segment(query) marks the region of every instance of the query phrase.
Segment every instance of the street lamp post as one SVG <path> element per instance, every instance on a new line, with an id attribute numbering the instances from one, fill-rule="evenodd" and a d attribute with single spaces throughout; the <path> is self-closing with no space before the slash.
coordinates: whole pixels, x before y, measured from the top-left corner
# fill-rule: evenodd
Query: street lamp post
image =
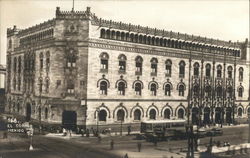
<path id="1" fill-rule="evenodd" d="M 97 113 L 97 128 L 96 126 L 97 130 L 97 136 L 99 136 L 99 115 L 100 109 L 98 108 L 96 109 Z"/>

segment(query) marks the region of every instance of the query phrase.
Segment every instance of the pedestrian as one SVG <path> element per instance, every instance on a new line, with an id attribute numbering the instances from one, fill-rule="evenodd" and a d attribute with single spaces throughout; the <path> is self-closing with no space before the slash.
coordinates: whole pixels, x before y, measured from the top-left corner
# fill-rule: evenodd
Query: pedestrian
<path id="1" fill-rule="evenodd" d="M 138 151 L 139 153 L 141 150 L 141 146 L 142 146 L 141 142 L 139 142 L 137 143 Z"/>
<path id="2" fill-rule="evenodd" d="M 126 153 L 124 157 L 124 158 L 128 158 L 128 154 Z"/>
<path id="3" fill-rule="evenodd" d="M 114 143 L 113 138 L 110 143 L 110 149 L 113 150 L 114 148 Z"/>
<path id="4" fill-rule="evenodd" d="M 90 134 L 89 130 L 90 129 L 86 129 L 86 137 L 89 137 L 89 132 Z"/>
<path id="5" fill-rule="evenodd" d="M 69 132 L 71 138 L 72 135 L 72 130 L 70 128 Z"/>
<path id="6" fill-rule="evenodd" d="M 155 137 L 153 138 L 154 142 L 154 145 L 157 146 L 157 140 L 158 142 L 157 137 Z"/>
<path id="7" fill-rule="evenodd" d="M 130 135 L 131 130 L 131 126 L 130 125 L 126 128 L 128 128 L 128 135 Z"/>

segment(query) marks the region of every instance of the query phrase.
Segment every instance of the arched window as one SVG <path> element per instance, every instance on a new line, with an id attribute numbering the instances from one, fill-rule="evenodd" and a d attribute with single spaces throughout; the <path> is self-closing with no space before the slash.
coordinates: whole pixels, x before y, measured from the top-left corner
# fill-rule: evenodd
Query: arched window
<path id="1" fill-rule="evenodd" d="M 157 66 L 158 60 L 156 58 L 152 58 L 150 62 L 151 62 L 151 74 L 152 76 L 156 76 L 157 74 Z"/>
<path id="2" fill-rule="evenodd" d="M 222 87 L 220 86 L 219 85 L 216 89 L 216 93 L 217 97 L 222 97 Z"/>
<path id="3" fill-rule="evenodd" d="M 165 95 L 167 96 L 171 96 L 171 85 L 170 84 L 166 84 L 165 87 Z"/>
<path id="4" fill-rule="evenodd" d="M 69 79 L 71 80 L 68 80 L 67 87 L 67 91 L 69 94 L 73 94 L 74 92 L 75 85 L 73 80 Z"/>
<path id="5" fill-rule="evenodd" d="M 217 77 L 220 78 L 222 77 L 222 67 L 223 66 L 219 65 L 217 67 Z"/>
<path id="6" fill-rule="evenodd" d="M 180 78 L 184 78 L 185 76 L 185 62 L 183 61 L 182 60 L 179 64 L 179 76 Z"/>
<path id="7" fill-rule="evenodd" d="M 242 86 L 238 88 L 238 97 L 242 97 L 243 95 L 243 87 Z"/>
<path id="8" fill-rule="evenodd" d="M 49 50 L 46 54 L 46 70 L 48 71 L 50 67 L 50 54 Z"/>
<path id="9" fill-rule="evenodd" d="M 123 109 L 119 109 L 121 110 L 118 110 L 117 115 L 117 121 L 124 121 L 124 119 L 125 113 Z"/>
<path id="10" fill-rule="evenodd" d="M 45 108 L 45 119 L 48 119 L 48 108 Z"/>
<path id="11" fill-rule="evenodd" d="M 239 81 L 243 81 L 243 73 L 244 71 L 242 67 L 240 67 L 239 70 Z"/>
<path id="12" fill-rule="evenodd" d="M 156 96 L 157 91 L 156 88 L 157 90 L 157 85 L 154 83 L 153 82 L 150 86 L 151 95 Z"/>
<path id="13" fill-rule="evenodd" d="M 118 93 L 121 95 L 125 95 L 125 83 L 121 81 L 121 82 L 118 83 Z"/>
<path id="14" fill-rule="evenodd" d="M 43 53 L 41 52 L 39 56 L 40 58 L 40 70 L 44 69 L 43 68 Z"/>
<path id="15" fill-rule="evenodd" d="M 123 31 L 121 34 L 121 40 L 124 41 L 125 39 L 125 33 Z"/>
<path id="16" fill-rule="evenodd" d="M 199 63 L 195 62 L 197 63 L 194 63 L 194 76 L 197 77 L 199 76 Z"/>
<path id="17" fill-rule="evenodd" d="M 168 59 L 167 61 L 166 59 L 165 65 L 166 73 L 166 77 L 171 77 L 171 72 L 172 68 L 171 70 L 172 66 L 172 61 Z"/>
<path id="18" fill-rule="evenodd" d="M 105 38 L 105 29 L 101 29 L 101 38 Z"/>
<path id="19" fill-rule="evenodd" d="M 100 84 L 100 94 L 107 95 L 107 82 L 105 81 L 101 81 Z"/>
<path id="20" fill-rule="evenodd" d="M 42 93 L 43 89 L 43 79 L 41 77 L 39 80 L 39 92 Z M 29 86 L 28 88 L 30 88 Z"/>
<path id="21" fill-rule="evenodd" d="M 98 114 L 98 117 L 99 121 L 106 121 L 107 117 L 107 113 L 106 110 L 100 110 Z"/>
<path id="22" fill-rule="evenodd" d="M 232 70 L 233 70 L 232 66 L 228 66 L 227 70 L 228 74 L 228 78 L 232 78 Z"/>
<path id="23" fill-rule="evenodd" d="M 134 112 L 134 120 L 141 120 L 141 111 L 138 109 L 137 108 Z"/>
<path id="24" fill-rule="evenodd" d="M 210 64 L 206 64 L 205 69 L 206 67 L 206 77 L 210 77 L 211 75 L 211 65 Z"/>
<path id="25" fill-rule="evenodd" d="M 21 89 L 21 79 L 22 78 L 18 77 L 18 88 L 17 88 L 19 92 Z"/>
<path id="26" fill-rule="evenodd" d="M 46 82 L 46 90 L 47 94 L 49 92 L 49 88 L 50 82 L 49 84 L 49 79 L 47 77 Z"/>
<path id="27" fill-rule="evenodd" d="M 177 114 L 179 119 L 184 119 L 184 111 L 181 107 L 180 110 L 179 108 Z"/>
<path id="28" fill-rule="evenodd" d="M 205 97 L 211 97 L 211 86 L 207 85 L 206 87 L 205 85 Z"/>
<path id="29" fill-rule="evenodd" d="M 109 55 L 107 53 L 103 52 L 103 54 L 102 52 L 100 56 L 101 64 L 101 70 L 106 70 L 107 72 L 108 68 L 108 63 Z"/>
<path id="30" fill-rule="evenodd" d="M 136 95 L 141 95 L 141 91 L 142 87 L 141 83 L 137 82 L 136 84 L 135 82 L 135 91 Z"/>
<path id="31" fill-rule="evenodd" d="M 135 59 L 136 73 L 136 75 L 141 75 L 142 73 L 142 66 L 143 60 L 141 56 L 137 56 Z"/>
<path id="32" fill-rule="evenodd" d="M 242 117 L 242 115 L 243 111 L 241 107 L 239 107 L 238 110 L 238 116 L 241 117 Z"/>
<path id="33" fill-rule="evenodd" d="M 148 118 L 155 120 L 156 118 L 156 110 L 155 109 L 151 109 L 149 112 L 149 116 L 151 116 Z"/>
<path id="34" fill-rule="evenodd" d="M 233 96 L 233 89 L 230 85 L 230 87 L 227 87 L 227 93 L 229 98 L 232 98 Z"/>
<path id="35" fill-rule="evenodd" d="M 166 119 L 170 119 L 171 112 L 170 109 L 166 108 L 168 109 L 165 109 L 164 114 L 164 118 Z"/>
<path id="36" fill-rule="evenodd" d="M 21 71 L 22 63 L 21 56 L 19 56 L 18 59 L 18 72 L 20 75 Z"/>
<path id="37" fill-rule="evenodd" d="M 118 58 L 119 62 L 119 72 L 125 72 L 126 70 L 126 59 L 127 59 L 125 55 L 121 54 L 121 56 L 120 54 Z"/>
<path id="38" fill-rule="evenodd" d="M 13 64 L 14 73 L 16 73 L 17 69 L 17 58 L 15 56 Z"/>
<path id="39" fill-rule="evenodd" d="M 180 84 L 178 88 L 179 92 L 179 96 L 184 96 L 184 85 L 182 84 L 181 85 Z"/>

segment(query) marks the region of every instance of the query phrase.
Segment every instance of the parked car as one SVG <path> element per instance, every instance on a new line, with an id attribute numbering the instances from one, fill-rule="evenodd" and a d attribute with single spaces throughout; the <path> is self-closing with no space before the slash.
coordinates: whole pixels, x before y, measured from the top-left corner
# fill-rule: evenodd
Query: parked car
<path id="1" fill-rule="evenodd" d="M 213 128 L 207 132 L 207 136 L 218 136 L 223 135 L 223 131 L 221 129 L 217 128 Z"/>

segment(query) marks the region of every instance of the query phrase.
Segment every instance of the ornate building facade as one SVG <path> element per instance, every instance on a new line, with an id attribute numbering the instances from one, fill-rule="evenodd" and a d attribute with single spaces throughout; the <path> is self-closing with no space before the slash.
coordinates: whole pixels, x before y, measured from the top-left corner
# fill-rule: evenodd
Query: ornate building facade
<path id="1" fill-rule="evenodd" d="M 88 6 L 86 11 L 62 11 L 57 7 L 56 18 L 26 29 L 20 30 L 15 27 L 7 30 L 8 45 L 7 56 L 7 77 L 6 81 L 7 100 L 6 111 L 24 116 L 29 120 L 39 120 L 43 123 L 59 125 L 73 124 L 89 128 L 99 126 L 103 128 L 120 126 L 121 123 L 131 125 L 133 130 L 138 130 L 140 121 L 154 119 L 158 120 L 169 119 L 186 119 L 190 116 L 192 123 L 199 125 L 244 122 L 250 110 L 249 102 L 250 98 L 249 87 L 250 58 L 249 43 L 247 39 L 243 42 L 229 42 L 185 34 L 117 22 L 104 20 L 95 16 Z"/>

